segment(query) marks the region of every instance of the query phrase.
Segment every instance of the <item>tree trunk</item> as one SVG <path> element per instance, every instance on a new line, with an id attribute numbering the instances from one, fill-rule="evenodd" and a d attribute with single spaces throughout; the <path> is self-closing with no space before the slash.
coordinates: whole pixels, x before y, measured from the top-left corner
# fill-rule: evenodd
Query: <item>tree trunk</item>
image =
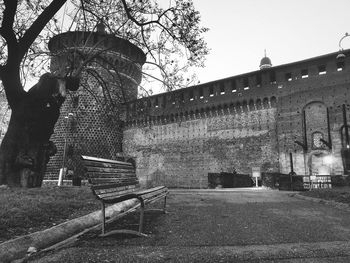
<path id="1" fill-rule="evenodd" d="M 51 74 L 44 74 L 39 81 L 29 92 L 24 95 L 20 102 L 12 109 L 12 113 L 7 132 L 0 146 L 0 184 L 6 184 L 11 187 L 40 187 L 42 183 L 48 161 L 50 157 L 56 153 L 56 146 L 49 140 L 54 130 L 54 126 L 59 116 L 61 106 L 64 101 L 66 93 L 66 87 L 76 91 L 79 84 L 78 80 L 59 79 Z"/>

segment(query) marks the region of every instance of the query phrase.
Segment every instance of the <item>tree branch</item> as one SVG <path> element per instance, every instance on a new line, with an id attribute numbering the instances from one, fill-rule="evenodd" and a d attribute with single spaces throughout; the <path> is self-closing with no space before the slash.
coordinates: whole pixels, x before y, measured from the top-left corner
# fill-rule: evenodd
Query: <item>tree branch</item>
<path id="1" fill-rule="evenodd" d="M 4 37 L 8 44 L 13 44 L 13 39 L 16 43 L 15 33 L 14 35 L 13 27 L 14 19 L 17 9 L 17 1 L 15 0 L 4 0 L 5 6 L 2 22 L 1 31 L 0 31 L 2 36 Z"/>
<path id="2" fill-rule="evenodd" d="M 5 7 L 3 15 L 2 24 L 0 30 L 0 35 L 6 40 L 8 49 L 8 58 L 7 62 L 12 61 L 12 56 L 16 54 L 17 42 L 16 36 L 13 29 L 13 25 L 15 16 L 17 9 L 18 0 L 4 0 Z"/>
<path id="3" fill-rule="evenodd" d="M 59 10 L 65 3 L 68 0 L 53 0 L 43 11 L 34 22 L 19 41 L 19 58 L 22 59 L 24 55 L 37 37 L 47 24 Z M 9 0 L 7 1 L 11 1 L 13 0 Z"/>
<path id="4" fill-rule="evenodd" d="M 164 28 L 164 26 L 160 23 L 160 19 L 164 14 L 170 10 L 171 9 L 165 10 L 161 15 L 160 14 L 156 20 L 152 20 L 145 22 L 140 22 L 133 17 L 130 12 L 130 8 L 128 7 L 126 2 L 125 0 L 121 0 L 122 3 L 125 11 L 128 18 L 129 19 L 139 26 L 144 26 L 152 24 L 158 24 L 159 26 Z"/>

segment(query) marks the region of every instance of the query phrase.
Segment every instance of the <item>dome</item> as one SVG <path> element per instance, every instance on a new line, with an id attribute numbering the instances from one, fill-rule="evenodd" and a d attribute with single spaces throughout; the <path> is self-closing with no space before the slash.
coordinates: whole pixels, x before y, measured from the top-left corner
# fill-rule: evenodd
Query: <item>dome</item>
<path id="1" fill-rule="evenodd" d="M 266 49 L 265 51 L 265 55 L 261 60 L 260 65 L 260 69 L 263 69 L 272 67 L 271 59 L 270 58 L 266 56 Z"/>

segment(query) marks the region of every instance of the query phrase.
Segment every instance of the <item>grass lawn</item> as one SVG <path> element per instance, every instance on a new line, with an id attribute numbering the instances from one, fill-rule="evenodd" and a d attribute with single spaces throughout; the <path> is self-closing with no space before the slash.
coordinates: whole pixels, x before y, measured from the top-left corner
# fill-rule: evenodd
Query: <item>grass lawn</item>
<path id="1" fill-rule="evenodd" d="M 327 200 L 331 200 L 343 203 L 346 203 L 350 205 L 350 187 L 335 187 L 331 189 L 314 189 L 310 191 L 302 192 L 299 194 L 306 196 L 318 198 Z"/>
<path id="2" fill-rule="evenodd" d="M 44 188 L 26 189 L 14 189 L 0 188 L 0 243 L 7 240 L 23 235 L 45 229 L 68 220 L 93 212 L 100 208 L 99 204 L 88 187 L 42 187 Z"/>

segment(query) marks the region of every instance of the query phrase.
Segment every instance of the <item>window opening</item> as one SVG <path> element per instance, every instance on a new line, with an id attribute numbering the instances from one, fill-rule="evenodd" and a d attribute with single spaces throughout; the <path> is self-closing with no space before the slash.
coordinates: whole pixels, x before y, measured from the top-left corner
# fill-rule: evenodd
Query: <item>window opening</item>
<path id="1" fill-rule="evenodd" d="M 276 75 L 274 71 L 270 72 L 270 84 L 276 84 Z"/>
<path id="2" fill-rule="evenodd" d="M 262 80 L 261 75 L 262 74 L 257 74 L 256 77 L 256 85 L 257 87 L 261 87 Z"/>
<path id="3" fill-rule="evenodd" d="M 344 62 L 342 61 L 338 62 L 337 63 L 337 71 L 342 71 L 344 68 Z"/>
<path id="4" fill-rule="evenodd" d="M 319 75 L 323 75 L 326 74 L 326 66 L 324 65 L 320 65 L 318 68 Z"/>
<path id="5" fill-rule="evenodd" d="M 194 93 L 192 89 L 190 92 L 190 101 L 193 101 L 194 99 Z"/>
<path id="6" fill-rule="evenodd" d="M 323 139 L 323 133 L 319 132 L 315 132 L 312 134 L 312 138 L 313 148 L 319 149 L 317 148 L 323 148 L 324 146 L 323 142 L 320 140 Z"/>
<path id="7" fill-rule="evenodd" d="M 212 97 L 214 96 L 214 90 L 212 86 L 209 88 L 209 96 Z"/>
<path id="8" fill-rule="evenodd" d="M 308 78 L 309 74 L 308 76 L 308 69 L 305 69 L 301 70 L 301 77 L 304 78 Z"/>
<path id="9" fill-rule="evenodd" d="M 232 93 L 233 93 L 237 92 L 236 83 L 236 81 L 234 80 L 232 80 L 231 85 Z"/>
<path id="10" fill-rule="evenodd" d="M 246 76 L 243 80 L 243 84 L 244 90 L 248 90 L 249 88 L 249 82 L 247 77 Z"/>
<path id="11" fill-rule="evenodd" d="M 184 102 L 184 93 L 182 93 L 184 92 L 180 93 L 180 101 L 183 102 Z"/>
<path id="12" fill-rule="evenodd" d="M 203 88 L 200 88 L 199 91 L 199 98 L 202 99 L 204 98 Z"/>
<path id="13" fill-rule="evenodd" d="M 292 81 L 292 73 L 286 73 L 285 75 L 285 79 L 288 81 Z"/>
<path id="14" fill-rule="evenodd" d="M 221 83 L 220 86 L 220 94 L 223 95 L 225 94 L 225 88 L 223 83 Z"/>

